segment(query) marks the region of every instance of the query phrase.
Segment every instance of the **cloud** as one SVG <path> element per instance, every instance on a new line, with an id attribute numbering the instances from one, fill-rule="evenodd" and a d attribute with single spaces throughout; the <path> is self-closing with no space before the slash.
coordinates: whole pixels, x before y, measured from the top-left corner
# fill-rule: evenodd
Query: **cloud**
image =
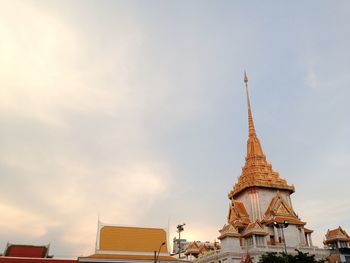
<path id="1" fill-rule="evenodd" d="M 163 193 L 170 190 L 170 172 L 164 165 L 145 163 L 136 163 L 107 167 L 87 164 L 82 161 L 74 161 L 60 157 L 55 165 L 56 169 L 49 177 L 35 178 L 35 174 L 41 171 L 49 171 L 50 169 L 45 162 L 28 174 L 33 183 L 22 185 L 18 184 L 15 196 L 22 198 L 16 202 L 2 199 L 0 206 L 1 214 L 5 215 L 0 226 L 2 233 L 23 235 L 37 239 L 53 243 L 61 241 L 65 244 L 62 251 L 74 248 L 70 253 L 81 253 L 93 249 L 96 230 L 96 225 L 98 214 L 102 220 L 124 224 L 141 224 L 140 220 L 144 214 Z M 30 200 L 22 200 L 25 196 Z"/>
<path id="2" fill-rule="evenodd" d="M 14 1 L 10 3 L 3 3 L 1 8 L 0 33 L 3 39 L 0 44 L 0 70 L 1 74 L 0 97 L 0 108 L 3 114 L 7 112 L 12 114 L 35 119 L 50 125 L 59 125 L 64 126 L 65 122 L 64 118 L 66 113 L 79 112 L 100 112 L 106 114 L 110 114 L 116 110 L 128 109 L 133 95 L 130 85 L 134 68 L 132 66 L 137 58 L 133 55 L 133 51 L 141 40 L 142 34 L 132 26 L 126 30 L 119 44 L 108 48 L 98 56 L 94 55 L 95 47 L 89 43 L 87 36 L 68 24 L 57 15 L 48 12 L 30 2 Z"/>
<path id="3" fill-rule="evenodd" d="M 16 207 L 16 204 L 7 203 L 2 201 L 0 204 L 0 210 L 2 215 L 2 219 L 0 224 L 0 228 L 4 232 L 9 232 L 13 235 L 19 235 L 30 236 L 34 239 L 42 236 L 45 234 L 48 227 L 55 226 L 57 223 L 49 220 L 45 215 L 41 214 L 41 215 L 26 209 Z"/>

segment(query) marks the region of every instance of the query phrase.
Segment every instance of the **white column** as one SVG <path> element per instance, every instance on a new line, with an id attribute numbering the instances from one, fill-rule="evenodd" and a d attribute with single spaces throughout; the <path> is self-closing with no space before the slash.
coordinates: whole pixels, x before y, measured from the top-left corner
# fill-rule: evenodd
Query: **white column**
<path id="1" fill-rule="evenodd" d="M 252 217 L 252 218 L 253 223 L 256 219 L 255 208 L 255 204 L 253 194 L 251 190 L 250 189 L 249 196 L 251 205 Z"/>
<path id="2" fill-rule="evenodd" d="M 309 236 L 309 239 L 310 247 L 314 246 L 313 245 L 311 235 L 312 234 L 307 235 Z"/>
<path id="3" fill-rule="evenodd" d="M 260 205 L 259 193 L 257 189 L 256 191 L 256 198 L 258 213 L 258 219 L 261 220 L 262 218 L 262 213 Z"/>
<path id="4" fill-rule="evenodd" d="M 252 235 L 253 241 L 253 246 L 256 247 L 256 242 L 255 235 Z"/>
<path id="5" fill-rule="evenodd" d="M 275 226 L 273 226 L 274 235 L 275 243 L 279 242 L 278 241 L 278 234 L 277 230 Z"/>
<path id="6" fill-rule="evenodd" d="M 310 247 L 309 238 L 308 239 L 308 234 L 305 234 L 305 238 L 306 246 Z"/>

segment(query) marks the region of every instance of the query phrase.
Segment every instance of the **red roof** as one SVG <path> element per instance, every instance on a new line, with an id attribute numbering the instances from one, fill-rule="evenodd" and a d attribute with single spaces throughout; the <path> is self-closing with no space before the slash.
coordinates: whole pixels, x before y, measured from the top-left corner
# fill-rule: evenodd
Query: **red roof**
<path id="1" fill-rule="evenodd" d="M 29 258 L 23 257 L 8 257 L 0 256 L 0 263 L 76 263 L 79 261 L 76 259 L 62 259 L 44 258 L 35 258 L 27 257 Z"/>
<path id="2" fill-rule="evenodd" d="M 47 257 L 48 251 L 48 247 L 44 246 L 23 245 L 19 245 L 9 244 L 6 249 L 4 255 L 4 256 L 9 257 L 20 257 L 39 258 L 43 258 Z"/>

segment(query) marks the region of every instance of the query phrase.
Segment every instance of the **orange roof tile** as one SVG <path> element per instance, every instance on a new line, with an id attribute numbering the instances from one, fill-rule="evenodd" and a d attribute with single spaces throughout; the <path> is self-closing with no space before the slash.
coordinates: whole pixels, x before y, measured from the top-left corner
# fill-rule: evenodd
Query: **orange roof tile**
<path id="1" fill-rule="evenodd" d="M 185 253 L 185 255 L 190 255 L 190 254 L 194 255 L 198 255 L 200 253 L 199 246 L 195 240 L 194 242 L 190 243 L 187 247 Z"/>
<path id="2" fill-rule="evenodd" d="M 350 241 L 350 237 L 349 236 L 346 232 L 347 231 L 343 230 L 340 226 L 336 229 L 330 230 L 328 230 L 326 235 L 326 239 L 324 242 L 324 244 L 327 244 L 332 243 L 338 241 L 344 241 L 348 242 Z"/>
<path id="3" fill-rule="evenodd" d="M 155 228 L 127 227 L 115 226 L 104 226 L 100 229 L 99 236 L 99 250 L 106 251 L 119 251 L 142 252 L 148 252 L 152 253 L 156 250 L 157 252 L 161 244 L 167 240 L 165 229 Z M 168 253 L 167 245 L 166 244 L 161 247 L 160 253 Z"/>

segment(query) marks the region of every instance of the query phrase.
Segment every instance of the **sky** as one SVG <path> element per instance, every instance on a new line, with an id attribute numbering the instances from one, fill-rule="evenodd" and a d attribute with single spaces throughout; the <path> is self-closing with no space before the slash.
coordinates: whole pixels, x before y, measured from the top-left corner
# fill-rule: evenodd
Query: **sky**
<path id="1" fill-rule="evenodd" d="M 327 229 L 341 226 L 350 233 L 349 187 L 350 183 L 350 124 L 349 120 L 350 76 L 350 1 L 344 1 L 137 1 L 106 1 L 0 0 L 0 240 L 0 251 L 4 250 L 7 242 L 25 244 L 50 244 L 50 252 L 57 257 L 87 256 L 93 253 L 98 221 L 119 225 L 161 227 L 168 229 L 170 242 L 176 234 L 176 224 L 187 223 L 182 236 L 190 240 L 214 241 L 219 235 L 218 231 L 226 222 L 229 201 L 227 197 L 238 177 L 244 164 L 248 134 L 246 102 L 242 72 L 247 71 L 255 128 L 267 158 L 280 175 L 297 188 L 292 197 L 294 210 L 313 232 L 313 242 L 320 247 Z"/>

